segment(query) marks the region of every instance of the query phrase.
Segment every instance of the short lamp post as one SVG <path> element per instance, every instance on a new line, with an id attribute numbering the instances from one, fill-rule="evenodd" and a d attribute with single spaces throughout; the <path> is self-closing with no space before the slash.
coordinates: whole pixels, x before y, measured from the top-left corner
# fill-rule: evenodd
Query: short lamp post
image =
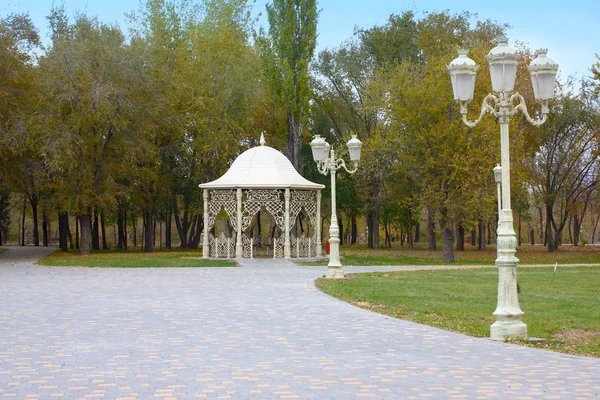
<path id="1" fill-rule="evenodd" d="M 500 164 L 496 164 L 496 165 L 493 169 L 494 177 L 497 184 L 497 199 L 498 211 L 498 215 L 499 217 L 501 212 L 502 206 L 501 192 L 502 170 Z"/>
<path id="2" fill-rule="evenodd" d="M 504 340 L 518 337 L 527 338 L 527 327 L 522 320 L 523 313 L 519 306 L 517 290 L 517 269 L 519 261 L 515 255 L 517 242 L 513 224 L 513 216 L 511 208 L 510 185 L 509 118 L 520 110 L 529 122 L 538 127 L 548 119 L 548 101 L 554 97 L 554 86 L 558 65 L 547 56 L 547 50 L 539 51 L 538 57 L 530 63 L 529 69 L 535 98 L 541 105 L 541 119 L 532 119 L 527 110 L 524 98 L 519 93 L 513 93 L 519 59 L 519 53 L 508 45 L 507 38 L 500 38 L 498 42 L 498 46 L 491 50 L 487 56 L 490 70 L 493 92 L 484 98 L 478 119 L 472 123 L 466 119 L 467 106 L 473 98 L 476 72 L 478 67 L 474 61 L 467 57 L 467 51 L 459 49 L 459 57 L 452 61 L 447 67 L 450 73 L 455 100 L 459 102 L 463 122 L 470 127 L 476 126 L 487 112 L 496 117 L 500 125 L 501 153 L 501 183 L 502 199 L 498 225 L 496 265 L 499 271 L 498 298 L 497 307 L 493 314 L 496 320 L 490 327 L 490 337 L 494 340 Z"/>
<path id="3" fill-rule="evenodd" d="M 336 171 L 342 167 L 350 174 L 354 174 L 357 170 L 358 164 L 360 158 L 362 143 L 355 135 L 351 135 L 351 139 L 347 142 L 350 158 L 354 164 L 354 168 L 350 170 L 346 167 L 344 160 L 340 158 L 336 160 L 334 150 L 320 135 L 316 135 L 311 143 L 311 147 L 314 160 L 317 164 L 317 168 L 320 173 L 324 175 L 331 174 L 331 220 L 329 233 L 330 251 L 330 255 L 326 277 L 330 279 L 340 279 L 344 278 L 339 251 L 339 229 L 336 210 Z"/>

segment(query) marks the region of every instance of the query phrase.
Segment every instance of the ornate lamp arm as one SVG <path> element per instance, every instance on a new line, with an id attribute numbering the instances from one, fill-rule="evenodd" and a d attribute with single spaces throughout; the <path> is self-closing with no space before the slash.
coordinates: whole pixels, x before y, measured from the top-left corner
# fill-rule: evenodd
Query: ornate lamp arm
<path id="1" fill-rule="evenodd" d="M 324 160 L 325 161 L 317 162 L 317 171 L 323 175 L 328 175 L 330 168 L 330 161 L 329 157 Z"/>
<path id="2" fill-rule="evenodd" d="M 545 100 L 542 101 L 542 119 L 533 119 L 529 114 L 526 105 L 525 100 L 522 95 L 516 93 L 511 96 L 509 100 L 511 105 L 515 100 L 519 100 L 519 104 L 513 107 L 513 111 L 520 110 L 529 122 L 536 127 L 541 125 L 547 121 L 549 110 L 547 101 Z"/>
<path id="3" fill-rule="evenodd" d="M 472 122 L 467 120 L 467 102 L 460 101 L 460 111 L 462 116 L 462 120 L 464 124 L 471 128 L 477 125 L 482 119 L 485 114 L 489 113 L 497 117 L 496 108 L 498 102 L 498 98 L 492 94 L 488 94 L 483 100 L 481 108 L 481 112 L 479 116 L 476 120 Z M 493 101 L 493 105 L 490 104 L 490 101 Z"/>
<path id="4" fill-rule="evenodd" d="M 350 174 L 354 174 L 357 170 L 358 166 L 358 162 L 353 162 L 354 164 L 354 168 L 352 169 L 348 169 L 344 160 L 340 158 L 341 159 L 336 160 L 336 169 L 340 169 L 342 167 Z"/>

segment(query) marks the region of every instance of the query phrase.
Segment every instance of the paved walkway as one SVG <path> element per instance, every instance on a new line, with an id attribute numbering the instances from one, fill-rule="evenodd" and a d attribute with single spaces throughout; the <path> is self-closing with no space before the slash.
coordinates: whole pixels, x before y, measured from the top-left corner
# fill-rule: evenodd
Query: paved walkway
<path id="1" fill-rule="evenodd" d="M 312 281 L 326 271 L 320 267 L 298 267 L 286 261 L 247 260 L 242 268 L 116 269 L 42 267 L 19 261 L 14 247 L 0 255 L 0 397 L 51 399 L 116 398 L 146 399 L 150 398 L 317 399 L 351 399 L 363 397 L 394 399 L 425 398 L 471 398 L 594 399 L 600 397 L 600 359 L 577 357 L 465 336 L 375 314 L 333 299 L 315 289 Z M 348 272 L 362 269 L 346 268 Z"/>

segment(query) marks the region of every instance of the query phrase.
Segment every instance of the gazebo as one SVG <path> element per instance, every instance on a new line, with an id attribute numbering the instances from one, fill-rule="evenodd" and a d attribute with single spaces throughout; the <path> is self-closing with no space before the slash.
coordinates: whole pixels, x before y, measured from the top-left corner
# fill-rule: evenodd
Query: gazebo
<path id="1" fill-rule="evenodd" d="M 286 258 L 297 257 L 321 257 L 320 224 L 321 189 L 325 186 L 307 180 L 298 173 L 287 158 L 280 152 L 266 145 L 264 137 L 261 133 L 260 145 L 246 151 L 239 155 L 225 174 L 216 180 L 198 186 L 203 189 L 204 213 L 203 258 L 214 258 L 253 257 L 253 239 L 248 231 L 255 216 L 261 209 L 265 209 L 273 218 L 277 226 L 283 233 L 282 237 L 276 238 L 268 245 L 273 247 L 273 257 L 282 256 Z M 211 233 L 217 217 L 224 210 L 235 233 L 235 237 L 226 237 L 223 233 L 217 237 Z M 294 236 L 291 232 L 302 210 L 307 214 L 311 235 Z"/>

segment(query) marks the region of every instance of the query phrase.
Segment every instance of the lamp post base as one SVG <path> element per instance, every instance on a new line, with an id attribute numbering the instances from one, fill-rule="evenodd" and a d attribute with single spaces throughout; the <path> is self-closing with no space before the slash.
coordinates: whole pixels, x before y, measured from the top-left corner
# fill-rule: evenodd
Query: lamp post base
<path id="1" fill-rule="evenodd" d="M 326 278 L 329 279 L 342 279 L 345 277 L 344 273 L 341 268 L 342 267 L 328 267 L 327 273 L 326 274 Z"/>
<path id="2" fill-rule="evenodd" d="M 528 337 L 527 332 L 527 325 L 521 321 L 497 321 L 490 326 L 490 339 L 498 341 L 504 341 L 508 339 L 522 338 L 524 339 Z"/>

